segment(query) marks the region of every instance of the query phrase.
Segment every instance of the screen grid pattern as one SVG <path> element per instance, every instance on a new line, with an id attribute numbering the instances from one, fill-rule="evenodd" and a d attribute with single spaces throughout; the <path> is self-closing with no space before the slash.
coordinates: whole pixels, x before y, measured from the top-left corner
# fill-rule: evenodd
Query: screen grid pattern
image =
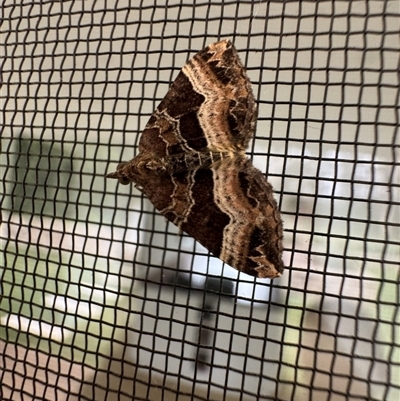
<path id="1" fill-rule="evenodd" d="M 0 398 L 6 400 L 330 400 L 397 400 L 400 396 L 399 284 L 400 278 L 400 222 L 399 111 L 400 9 L 397 1 L 171 1 L 5 1 L 3 5 L 2 44 L 2 74 L 1 199 Z M 275 280 L 254 280 L 225 265 L 166 220 L 133 185 L 124 187 L 104 178 L 118 163 L 135 157 L 141 131 L 186 61 L 206 45 L 227 38 L 233 41 L 250 78 L 258 107 L 257 131 L 247 154 L 273 185 L 284 223 L 284 276 Z"/>

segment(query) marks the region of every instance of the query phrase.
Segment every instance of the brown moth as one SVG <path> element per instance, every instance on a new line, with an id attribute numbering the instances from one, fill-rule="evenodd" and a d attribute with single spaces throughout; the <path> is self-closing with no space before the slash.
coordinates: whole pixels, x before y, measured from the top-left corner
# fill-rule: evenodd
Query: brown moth
<path id="1" fill-rule="evenodd" d="M 285 268 L 282 261 L 283 239 L 282 222 L 271 186 L 263 175 L 245 155 L 246 148 L 255 131 L 257 110 L 249 79 L 233 45 L 228 39 L 210 45 L 198 53 L 184 66 L 171 86 L 167 94 L 149 120 L 141 137 L 138 155 L 129 162 L 118 165 L 117 171 L 106 176 L 118 179 L 123 184 L 134 183 L 144 192 L 154 205 L 165 217 L 191 236 L 223 261 L 240 271 L 259 278 L 278 278 Z"/>

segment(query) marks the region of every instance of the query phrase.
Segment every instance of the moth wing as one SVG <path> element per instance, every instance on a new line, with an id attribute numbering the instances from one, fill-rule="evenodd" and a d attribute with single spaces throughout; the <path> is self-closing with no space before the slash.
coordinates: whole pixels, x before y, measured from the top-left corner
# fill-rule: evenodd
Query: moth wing
<path id="1" fill-rule="evenodd" d="M 225 152 L 231 150 L 245 149 L 254 133 L 257 116 L 257 110 L 249 79 L 242 64 L 235 48 L 229 40 L 225 40 L 210 45 L 190 59 L 182 69 L 147 124 L 141 138 L 139 146 L 139 152 L 150 152 L 159 157 L 193 150 L 200 151 L 206 149 Z"/>
<path id="2" fill-rule="evenodd" d="M 279 277 L 284 269 L 282 258 L 283 247 L 282 243 L 283 235 L 283 225 L 273 191 L 272 187 L 262 172 L 253 166 L 249 159 L 237 157 L 233 159 L 225 159 L 213 169 L 214 183 L 214 195 L 215 203 L 219 209 L 229 216 L 229 223 L 224 229 L 224 239 L 219 257 L 228 264 L 242 272 L 261 278 L 270 278 Z"/>
<path id="3" fill-rule="evenodd" d="M 230 216 L 229 224 L 224 228 L 224 241 L 221 251 L 220 258 L 233 267 L 248 274 L 262 278 L 271 278 L 278 277 L 282 274 L 284 267 L 282 260 L 283 244 L 282 246 L 283 232 L 282 222 L 272 187 L 262 172 L 253 166 L 250 160 L 242 158 L 225 160 L 214 169 L 214 194 L 215 202 L 221 210 Z"/>
<path id="4" fill-rule="evenodd" d="M 160 190 L 149 191 L 145 184 L 143 189 L 158 210 L 167 218 L 199 242 L 217 257 L 238 270 L 260 278 L 272 278 L 280 276 L 284 268 L 282 260 L 282 223 L 271 185 L 267 181 L 264 175 L 259 170 L 252 166 L 251 161 L 243 158 L 223 160 L 210 169 L 202 169 L 170 175 L 169 194 L 166 193 L 166 186 Z M 166 204 L 166 199 L 170 199 L 170 203 Z"/>

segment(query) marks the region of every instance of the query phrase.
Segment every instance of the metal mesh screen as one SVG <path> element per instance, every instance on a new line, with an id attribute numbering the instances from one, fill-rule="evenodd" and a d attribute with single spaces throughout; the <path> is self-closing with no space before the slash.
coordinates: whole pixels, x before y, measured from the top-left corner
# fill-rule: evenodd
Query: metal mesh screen
<path id="1" fill-rule="evenodd" d="M 3 55 L 3 97 L 1 240 L 2 244 L 1 303 L 1 400 L 396 400 L 400 399 L 399 280 L 400 239 L 399 96 L 400 14 L 398 1 L 105 1 L 5 1 L 3 5 L 2 43 Z M 274 186 L 284 221 L 284 277 L 273 281 L 245 277 L 208 254 L 200 245 L 168 223 L 133 186 L 123 187 L 104 178 L 119 162 L 133 158 L 141 131 L 183 64 L 205 45 L 229 37 L 235 44 L 251 79 L 259 108 L 257 134 L 248 153 Z"/>

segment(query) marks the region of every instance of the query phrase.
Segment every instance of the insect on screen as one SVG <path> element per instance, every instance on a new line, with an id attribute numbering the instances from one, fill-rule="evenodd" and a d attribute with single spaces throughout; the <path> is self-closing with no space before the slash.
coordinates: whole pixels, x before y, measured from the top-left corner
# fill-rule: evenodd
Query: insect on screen
<path id="1" fill-rule="evenodd" d="M 178 1 L 152 2 L 114 1 L 5 1 L 3 7 L 2 42 L 3 56 L 3 113 L 2 148 L 0 345 L 1 349 L 1 398 L 5 400 L 295 400 L 396 400 L 400 398 L 399 282 L 400 278 L 400 216 L 399 107 L 400 13 L 397 1 Z M 116 169 L 118 164 L 133 159 L 138 162 Z M 127 186 L 105 176 L 116 171 L 116 177 Z"/>

